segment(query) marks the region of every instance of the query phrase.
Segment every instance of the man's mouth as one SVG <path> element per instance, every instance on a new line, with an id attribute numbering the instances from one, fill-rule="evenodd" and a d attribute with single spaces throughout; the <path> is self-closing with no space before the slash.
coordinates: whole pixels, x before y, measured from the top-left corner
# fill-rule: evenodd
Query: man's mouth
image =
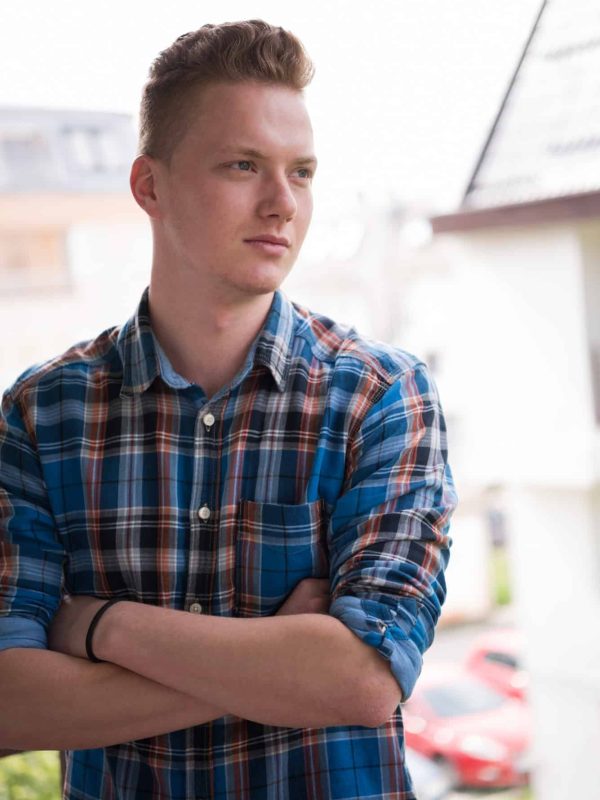
<path id="1" fill-rule="evenodd" d="M 261 234 L 244 240 L 244 242 L 268 254 L 277 255 L 281 255 L 287 251 L 291 245 L 289 239 L 282 237 L 278 237 L 267 234 Z"/>

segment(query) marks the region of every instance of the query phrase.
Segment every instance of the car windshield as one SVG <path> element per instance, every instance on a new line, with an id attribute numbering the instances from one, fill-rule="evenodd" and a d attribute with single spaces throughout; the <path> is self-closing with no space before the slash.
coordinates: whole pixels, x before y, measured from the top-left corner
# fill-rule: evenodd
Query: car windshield
<path id="1" fill-rule="evenodd" d="M 449 717 L 480 713 L 496 709 L 507 701 L 504 697 L 479 682 L 467 680 L 458 680 L 452 683 L 430 687 L 424 690 L 425 698 L 438 717 Z"/>

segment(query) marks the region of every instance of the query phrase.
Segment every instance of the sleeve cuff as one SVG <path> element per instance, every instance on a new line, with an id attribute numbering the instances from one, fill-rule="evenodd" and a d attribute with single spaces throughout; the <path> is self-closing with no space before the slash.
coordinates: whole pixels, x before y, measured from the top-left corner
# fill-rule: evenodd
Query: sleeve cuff
<path id="1" fill-rule="evenodd" d="M 397 612 L 384 603 L 371 599 L 348 596 L 343 596 L 334 600 L 330 607 L 329 614 L 340 620 L 364 642 L 373 647 L 390 662 L 391 670 L 402 691 L 402 702 L 406 701 L 412 692 L 422 667 L 422 655 L 417 645 L 408 636 L 413 626 L 407 613 L 405 621 L 400 608 Z"/>
<path id="2" fill-rule="evenodd" d="M 0 617 L 0 651 L 16 647 L 46 649 L 48 648 L 46 631 L 44 627 L 41 623 L 31 619 L 23 617 L 11 616 Z"/>

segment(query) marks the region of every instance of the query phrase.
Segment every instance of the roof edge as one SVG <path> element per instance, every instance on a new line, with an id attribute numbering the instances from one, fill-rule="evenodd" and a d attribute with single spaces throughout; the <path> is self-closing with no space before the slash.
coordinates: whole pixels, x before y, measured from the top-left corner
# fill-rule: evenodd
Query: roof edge
<path id="1" fill-rule="evenodd" d="M 488 151 L 506 107 L 510 96 L 512 92 L 526 56 L 531 46 L 532 42 L 539 27 L 540 21 L 547 4 L 547 0 L 542 0 L 541 5 L 538 11 L 526 41 L 522 48 L 520 56 L 511 76 L 501 102 L 494 119 L 490 127 L 485 141 L 477 157 L 470 176 L 463 194 L 463 203 L 472 191 L 486 155 Z"/>
<path id="2" fill-rule="evenodd" d="M 84 107 L 57 107 L 37 105 L 0 104 L 0 114 L 29 114 L 53 116 L 79 115 L 90 116 L 100 116 L 134 120 L 136 114 L 132 111 L 123 111 Z"/>
<path id="3" fill-rule="evenodd" d="M 570 220 L 584 219 L 600 216 L 600 190 L 595 191 L 508 205 L 479 209 L 462 208 L 453 213 L 433 216 L 429 220 L 434 234 L 452 232 L 460 232 L 491 228 L 540 224 Z"/>

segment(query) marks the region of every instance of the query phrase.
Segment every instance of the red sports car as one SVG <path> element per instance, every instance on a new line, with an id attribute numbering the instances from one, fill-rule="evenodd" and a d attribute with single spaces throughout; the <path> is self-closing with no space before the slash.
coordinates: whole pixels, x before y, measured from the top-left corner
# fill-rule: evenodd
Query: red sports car
<path id="1" fill-rule="evenodd" d="M 479 636 L 475 641 L 467 657 L 466 663 L 467 669 L 478 675 L 485 682 L 502 693 L 512 697 L 524 700 L 528 682 L 528 675 L 522 667 L 521 659 L 522 645 L 522 638 L 517 630 L 506 628 L 489 630 Z"/>
<path id="2" fill-rule="evenodd" d="M 531 723 L 527 706 L 522 702 L 502 695 L 462 668 L 451 665 L 436 665 L 425 668 L 410 699 L 403 707 L 406 745 L 441 764 L 451 776 L 454 786 L 474 787 L 504 787 L 528 784 L 530 735 Z"/>

